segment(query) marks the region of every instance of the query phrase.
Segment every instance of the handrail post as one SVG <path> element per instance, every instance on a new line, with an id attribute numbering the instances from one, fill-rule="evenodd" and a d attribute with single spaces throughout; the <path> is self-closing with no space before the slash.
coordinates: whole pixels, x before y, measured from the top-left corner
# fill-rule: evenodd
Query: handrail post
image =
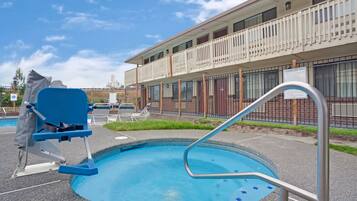
<path id="1" fill-rule="evenodd" d="M 282 188 L 281 187 L 280 197 L 280 201 L 288 201 L 289 199 L 288 195 L 288 191 L 286 189 Z"/>

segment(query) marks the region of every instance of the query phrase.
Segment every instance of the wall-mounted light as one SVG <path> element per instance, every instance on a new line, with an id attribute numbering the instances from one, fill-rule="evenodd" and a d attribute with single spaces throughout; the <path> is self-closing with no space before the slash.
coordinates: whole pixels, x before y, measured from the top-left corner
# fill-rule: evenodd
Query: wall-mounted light
<path id="1" fill-rule="evenodd" d="M 285 3 L 285 10 L 287 11 L 291 9 L 292 7 L 292 1 L 290 0 L 286 0 Z"/>

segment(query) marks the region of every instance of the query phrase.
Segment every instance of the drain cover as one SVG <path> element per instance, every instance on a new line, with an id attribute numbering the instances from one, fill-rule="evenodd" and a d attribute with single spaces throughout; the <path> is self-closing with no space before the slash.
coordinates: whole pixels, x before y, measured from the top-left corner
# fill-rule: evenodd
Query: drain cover
<path id="1" fill-rule="evenodd" d="M 126 136 L 118 136 L 114 138 L 116 139 L 114 140 L 125 140 L 129 138 Z"/>

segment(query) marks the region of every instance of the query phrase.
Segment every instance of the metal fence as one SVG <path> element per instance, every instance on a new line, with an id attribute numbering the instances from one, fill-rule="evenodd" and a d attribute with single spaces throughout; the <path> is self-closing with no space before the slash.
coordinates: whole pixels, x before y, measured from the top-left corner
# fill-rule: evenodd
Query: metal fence
<path id="1" fill-rule="evenodd" d="M 162 85 L 163 93 L 159 92 L 163 97 L 153 103 L 153 111 L 169 114 L 205 116 L 219 118 L 229 118 L 273 88 L 284 81 L 284 70 L 296 67 L 306 67 L 307 76 L 308 82 L 320 90 L 325 97 L 328 103 L 330 124 L 335 127 L 350 128 L 357 128 L 357 55 L 355 56 L 341 57 L 316 61 L 303 62 L 292 65 L 285 65 L 266 68 L 244 69 L 240 72 L 230 73 L 203 77 L 192 80 L 181 80 L 181 86 L 178 86 L 178 82 L 166 83 Z M 317 112 L 313 102 L 310 98 L 290 100 L 284 98 L 284 94 L 281 94 L 257 109 L 244 119 L 247 120 L 295 124 L 316 125 L 317 119 Z M 177 91 L 181 89 L 181 101 L 178 102 Z M 188 92 L 193 94 L 187 96 Z M 159 105 L 162 100 L 162 106 Z"/>

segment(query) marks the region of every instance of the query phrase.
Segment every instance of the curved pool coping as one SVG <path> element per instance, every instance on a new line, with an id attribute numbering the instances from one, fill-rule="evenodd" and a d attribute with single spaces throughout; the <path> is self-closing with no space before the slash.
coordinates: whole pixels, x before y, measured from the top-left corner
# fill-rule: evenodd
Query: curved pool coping
<path id="1" fill-rule="evenodd" d="M 223 142 L 216 140 L 210 140 L 200 145 L 203 146 L 214 147 L 234 152 L 237 152 L 250 158 L 258 161 L 269 168 L 278 179 L 279 177 L 279 173 L 278 169 L 274 163 L 269 158 L 262 154 L 250 148 L 233 143 L 229 143 Z M 100 157 L 112 151 L 120 149 L 120 153 L 121 152 L 145 146 L 149 144 L 160 144 L 167 142 L 167 143 L 182 144 L 186 144 L 188 145 L 196 140 L 188 138 L 163 138 L 161 139 L 152 139 L 138 140 L 117 145 L 102 149 L 92 154 L 93 159 Z M 86 199 L 73 190 L 72 185 L 73 180 L 76 175 L 71 175 L 69 181 L 70 188 L 73 194 L 81 198 Z M 276 188 L 275 190 L 266 196 L 267 197 L 274 193 L 278 189 Z M 82 159 L 81 163 L 87 160 L 88 159 Z"/>

